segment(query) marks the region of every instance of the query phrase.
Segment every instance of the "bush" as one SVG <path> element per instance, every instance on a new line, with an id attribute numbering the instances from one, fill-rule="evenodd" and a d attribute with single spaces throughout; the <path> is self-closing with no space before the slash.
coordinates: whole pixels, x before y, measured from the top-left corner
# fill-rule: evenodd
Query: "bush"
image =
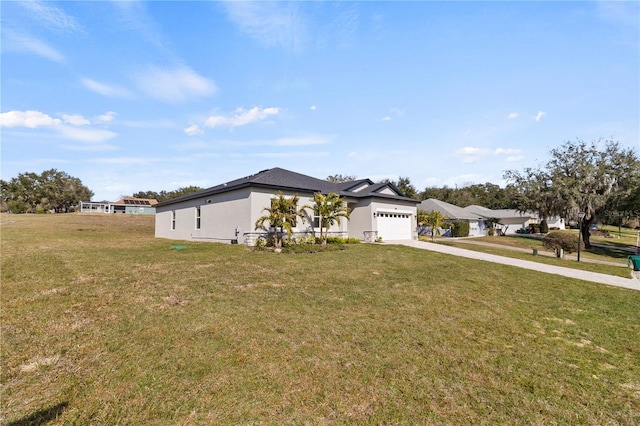
<path id="1" fill-rule="evenodd" d="M 456 221 L 452 223 L 453 228 L 452 232 L 452 236 L 455 237 L 465 237 L 469 236 L 469 231 L 470 229 L 469 222 L 465 221 Z"/>
<path id="2" fill-rule="evenodd" d="M 495 229 L 493 228 L 489 228 L 488 231 L 488 236 L 494 236 L 495 234 Z"/>
<path id="3" fill-rule="evenodd" d="M 7 202 L 7 204 L 8 210 L 12 213 L 25 213 L 28 211 L 28 207 L 24 201 L 20 200 L 11 200 Z"/>
<path id="4" fill-rule="evenodd" d="M 327 239 L 327 243 L 330 244 L 336 244 L 340 245 L 345 244 L 351 244 L 360 243 L 360 239 L 353 237 L 346 238 L 338 237 L 328 237 Z"/>
<path id="5" fill-rule="evenodd" d="M 544 234 L 547 234 L 549 231 L 549 227 L 547 221 L 544 219 L 543 219 L 540 224 L 540 232 Z"/>
<path id="6" fill-rule="evenodd" d="M 560 249 L 564 250 L 564 252 L 569 253 L 577 250 L 578 244 L 578 240 L 577 236 L 569 233 L 563 232 L 551 232 L 545 236 L 542 240 L 543 246 L 548 249 L 552 249 L 558 254 Z"/>

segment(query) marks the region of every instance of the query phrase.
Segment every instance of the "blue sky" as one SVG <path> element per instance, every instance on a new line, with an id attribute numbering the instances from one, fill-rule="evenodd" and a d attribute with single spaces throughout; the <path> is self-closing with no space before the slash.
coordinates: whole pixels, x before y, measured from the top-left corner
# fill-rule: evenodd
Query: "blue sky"
<path id="1" fill-rule="evenodd" d="M 613 138 L 626 147 L 640 149 L 640 2 L 328 2 L 6 2 L 1 2 L 1 178 L 6 180 L 23 173 L 56 168 L 80 179 L 95 193 L 95 200 L 114 200 L 141 190 L 171 190 L 190 185 L 207 187 L 273 167 L 281 167 L 318 177 L 339 174 L 376 179 L 409 177 L 419 191 L 426 187 L 491 182 L 501 184 L 504 171 L 543 163 L 549 150 L 568 140 Z"/>

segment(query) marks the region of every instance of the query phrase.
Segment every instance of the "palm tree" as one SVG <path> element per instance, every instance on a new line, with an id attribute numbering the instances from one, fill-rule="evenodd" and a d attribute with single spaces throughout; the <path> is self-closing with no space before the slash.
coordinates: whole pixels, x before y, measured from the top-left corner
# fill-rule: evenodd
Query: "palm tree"
<path id="1" fill-rule="evenodd" d="M 431 237 L 432 241 L 436 241 L 435 240 L 436 235 L 440 235 L 439 229 L 444 225 L 444 221 L 449 217 L 443 215 L 442 213 L 436 210 L 432 210 L 428 212 L 424 218 L 424 223 L 431 228 Z"/>
<path id="2" fill-rule="evenodd" d="M 263 209 L 267 214 L 259 218 L 255 224 L 255 229 L 261 229 L 267 231 L 272 227 L 274 230 L 274 247 L 276 251 L 280 251 L 282 246 L 283 231 L 290 235 L 293 233 L 293 226 L 295 226 L 297 218 L 300 217 L 304 220 L 304 210 L 297 210 L 297 206 L 299 199 L 297 194 L 287 199 L 280 190 L 271 200 L 271 206 Z M 268 228 L 264 223 L 268 223 Z"/>
<path id="3" fill-rule="evenodd" d="M 337 193 L 330 193 L 327 195 L 318 192 L 314 194 L 314 206 L 306 205 L 302 209 L 308 208 L 312 209 L 315 216 L 319 218 L 320 236 L 322 246 L 327 244 L 327 234 L 330 227 L 335 224 L 341 225 L 341 218 L 349 219 L 350 212 L 344 200 Z M 325 231 L 323 235 L 323 230 Z"/>

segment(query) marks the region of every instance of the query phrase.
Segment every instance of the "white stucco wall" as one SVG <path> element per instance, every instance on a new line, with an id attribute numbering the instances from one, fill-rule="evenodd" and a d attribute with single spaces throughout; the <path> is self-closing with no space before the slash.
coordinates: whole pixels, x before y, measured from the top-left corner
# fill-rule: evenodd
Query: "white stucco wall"
<path id="1" fill-rule="evenodd" d="M 371 199 L 366 199 L 356 203 L 350 203 L 349 206 L 351 210 L 348 231 L 348 236 L 352 238 L 356 238 L 363 240 L 365 231 L 374 231 L 372 222 L 373 212 L 371 205 Z"/>
<path id="2" fill-rule="evenodd" d="M 270 205 L 275 193 L 266 189 L 245 188 L 237 190 L 199 198 L 168 206 L 161 207 L 156 210 L 155 227 L 155 237 L 189 241 L 230 242 L 236 238 L 240 244 L 246 243 L 244 235 L 262 231 L 255 229 L 255 223 L 261 216 L 268 214 L 263 210 Z M 308 209 L 310 219 L 304 221 L 299 219 L 293 229 L 294 233 L 299 232 L 310 232 L 319 235 L 319 229 L 313 229 L 312 209 Z M 328 230 L 335 235 L 347 235 L 350 221 L 343 219 L 340 225 L 335 224 Z M 298 209 L 306 204 L 313 205 L 313 194 L 297 194 L 299 198 Z M 196 229 L 196 206 L 200 206 L 201 218 L 201 224 L 200 229 Z M 175 229 L 171 228 L 172 210 L 176 215 L 176 222 Z M 283 192 L 286 197 L 292 197 L 294 193 Z M 236 228 L 239 234 L 236 237 Z"/>
<path id="3" fill-rule="evenodd" d="M 238 226 L 241 235 L 244 230 L 248 230 L 251 226 L 250 221 L 250 207 L 249 190 L 245 188 L 236 191 L 199 198 L 168 206 L 161 207 L 156 209 L 155 237 L 179 240 L 196 241 L 212 241 L 229 242 L 236 238 L 235 230 Z M 201 210 L 201 229 L 196 229 L 195 215 L 197 205 Z M 176 212 L 176 224 L 175 229 L 171 229 L 171 211 Z"/>

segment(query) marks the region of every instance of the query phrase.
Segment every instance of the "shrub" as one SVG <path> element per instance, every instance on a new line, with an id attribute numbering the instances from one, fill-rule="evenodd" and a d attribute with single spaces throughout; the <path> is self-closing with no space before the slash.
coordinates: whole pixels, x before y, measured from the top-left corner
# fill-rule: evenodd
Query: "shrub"
<path id="1" fill-rule="evenodd" d="M 545 236 L 542 240 L 543 246 L 548 249 L 552 249 L 558 254 L 560 249 L 564 250 L 564 252 L 569 253 L 577 250 L 578 244 L 578 240 L 576 236 L 572 234 L 564 232 L 551 232 Z"/>
<path id="2" fill-rule="evenodd" d="M 488 231 L 488 236 L 494 236 L 495 234 L 495 229 L 493 228 L 489 228 Z"/>
<path id="3" fill-rule="evenodd" d="M 543 219 L 540 224 L 540 232 L 544 234 L 547 234 L 549 231 L 549 227 L 547 221 L 544 219 Z"/>
<path id="4" fill-rule="evenodd" d="M 25 202 L 21 200 L 11 200 L 7 202 L 8 210 L 12 213 L 25 213 L 29 210 Z"/>
<path id="5" fill-rule="evenodd" d="M 256 239 L 254 247 L 255 250 L 259 250 L 261 251 L 265 249 L 266 245 L 266 239 L 263 237 L 261 236 Z"/>
<path id="6" fill-rule="evenodd" d="M 345 243 L 344 238 L 338 237 L 327 237 L 327 244 L 334 244 L 341 245 Z"/>
<path id="7" fill-rule="evenodd" d="M 469 222 L 465 221 L 454 221 L 456 222 L 452 222 L 453 227 L 452 234 L 453 237 L 465 237 L 469 236 L 469 231 L 470 229 Z"/>
<path id="8" fill-rule="evenodd" d="M 345 244 L 351 244 L 360 243 L 360 239 L 353 237 L 346 238 L 338 237 L 328 237 L 327 239 L 327 243 L 330 244 L 336 244 L 340 245 Z"/>

